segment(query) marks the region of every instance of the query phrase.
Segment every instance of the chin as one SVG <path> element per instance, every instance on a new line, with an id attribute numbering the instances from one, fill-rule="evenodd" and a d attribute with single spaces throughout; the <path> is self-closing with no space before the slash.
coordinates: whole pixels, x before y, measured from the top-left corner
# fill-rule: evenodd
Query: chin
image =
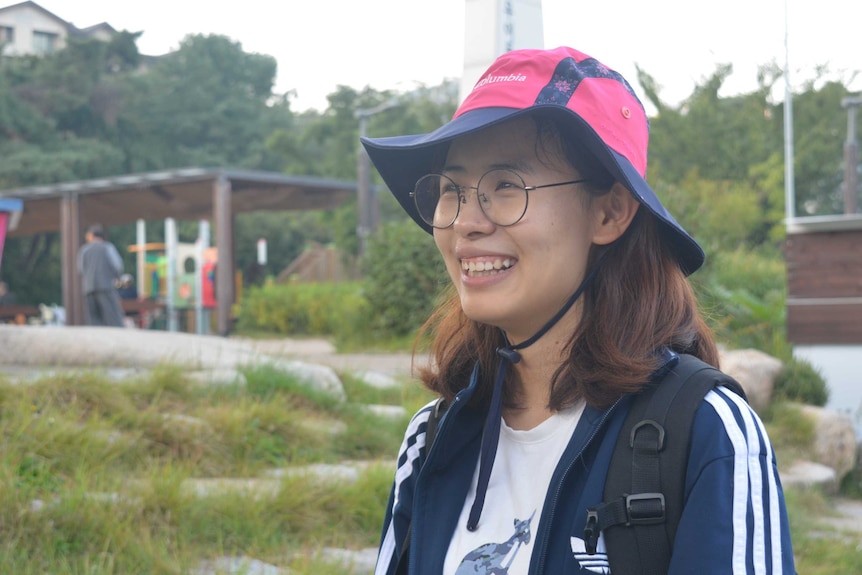
<path id="1" fill-rule="evenodd" d="M 504 326 L 508 324 L 506 314 L 501 313 L 501 309 L 485 305 L 481 306 L 464 306 L 462 303 L 462 309 L 466 317 L 473 321 L 484 324 L 500 328 L 505 330 Z"/>

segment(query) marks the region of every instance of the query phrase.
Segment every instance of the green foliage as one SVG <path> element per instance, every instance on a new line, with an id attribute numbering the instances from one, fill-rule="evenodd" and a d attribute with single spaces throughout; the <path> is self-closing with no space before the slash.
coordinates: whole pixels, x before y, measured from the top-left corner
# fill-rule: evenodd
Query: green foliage
<path id="1" fill-rule="evenodd" d="M 775 381 L 774 392 L 774 397 L 778 399 L 784 399 L 797 401 L 808 404 L 822 406 L 827 403 L 829 396 L 829 391 L 821 372 L 808 361 L 794 357 L 784 363 L 784 368 Z"/>
<path id="2" fill-rule="evenodd" d="M 372 237 L 364 264 L 368 298 L 372 320 L 370 328 L 374 331 L 397 335 L 413 334 L 428 317 L 447 279 L 444 265 L 432 238 L 411 221 L 388 223 Z"/>
<path id="3" fill-rule="evenodd" d="M 787 401 L 782 398 L 778 398 L 769 406 L 764 418 L 773 447 L 778 450 L 794 450 L 798 452 L 806 452 L 810 450 L 816 436 L 814 421 L 803 414 L 798 403 Z"/>
<path id="4" fill-rule="evenodd" d="M 129 80 L 133 88 L 118 118 L 124 142 L 129 148 L 127 171 L 136 171 L 191 166 L 219 166 L 252 168 L 271 167 L 271 162 L 264 148 L 264 142 L 273 129 L 290 125 L 289 111 L 281 105 L 269 106 L 276 69 L 275 59 L 269 56 L 244 52 L 239 44 L 223 36 L 191 35 L 184 39 L 178 50 L 162 57 L 147 73 Z"/>
<path id="5" fill-rule="evenodd" d="M 244 295 L 239 310 L 238 329 L 288 335 L 323 335 L 350 338 L 362 332 L 368 317 L 368 305 L 364 297 L 362 285 L 354 282 L 341 283 L 273 284 L 250 288 Z"/>
<path id="6" fill-rule="evenodd" d="M 752 251 L 739 248 L 733 251 L 722 251 L 709 254 L 705 268 L 692 278 L 707 320 L 721 341 L 733 348 L 755 348 L 785 360 L 790 360 L 791 350 L 785 336 L 786 308 L 786 274 L 784 261 L 776 255 L 771 255 L 763 251 Z"/>

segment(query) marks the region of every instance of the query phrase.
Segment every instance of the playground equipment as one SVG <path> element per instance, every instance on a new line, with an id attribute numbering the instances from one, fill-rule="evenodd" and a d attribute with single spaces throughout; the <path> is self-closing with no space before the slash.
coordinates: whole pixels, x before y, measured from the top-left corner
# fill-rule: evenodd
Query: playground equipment
<path id="1" fill-rule="evenodd" d="M 209 223 L 204 220 L 200 221 L 198 239 L 193 243 L 182 243 L 178 241 L 176 222 L 169 217 L 165 221 L 165 243 L 146 243 L 145 221 L 139 220 L 137 224 L 137 244 L 128 247 L 129 251 L 137 254 L 137 276 L 138 296 L 140 300 L 157 301 L 164 305 L 165 314 L 164 327 L 169 331 L 179 331 L 181 318 L 184 330 L 204 334 L 210 333 L 210 310 L 217 306 L 215 272 L 218 259 L 217 249 L 209 246 Z"/>
<path id="2" fill-rule="evenodd" d="M 170 299 L 176 309 L 194 309 L 199 297 L 204 308 L 211 309 L 215 307 L 215 268 L 217 261 L 217 249 L 213 247 L 204 248 L 203 252 L 202 263 L 198 264 L 196 256 L 197 243 L 176 243 L 177 256 L 173 264 L 169 262 L 165 243 L 145 243 L 142 248 L 138 245 L 130 245 L 127 250 L 132 253 L 143 253 L 143 272 L 137 282 L 139 299 L 155 299 L 165 302 L 169 300 L 169 283 L 173 284 Z M 169 282 L 168 268 L 172 264 L 175 281 Z"/>

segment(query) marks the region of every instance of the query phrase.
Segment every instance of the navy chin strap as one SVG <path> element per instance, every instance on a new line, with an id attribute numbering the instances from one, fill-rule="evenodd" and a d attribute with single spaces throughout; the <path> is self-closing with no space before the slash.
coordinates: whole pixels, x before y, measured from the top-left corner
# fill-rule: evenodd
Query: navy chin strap
<path id="1" fill-rule="evenodd" d="M 509 364 L 519 363 L 521 357 L 517 350 L 526 348 L 533 344 L 558 322 L 569 310 L 579 298 L 594 278 L 600 266 L 601 258 L 578 288 L 565 304 L 541 329 L 528 339 L 518 344 L 508 344 L 497 348 L 496 352 L 500 359 L 497 370 L 489 410 L 484 426 L 480 453 L 479 472 L 476 494 L 468 519 L 467 528 L 470 532 L 476 530 L 482 511 L 498 445 L 502 416 L 503 384 Z"/>

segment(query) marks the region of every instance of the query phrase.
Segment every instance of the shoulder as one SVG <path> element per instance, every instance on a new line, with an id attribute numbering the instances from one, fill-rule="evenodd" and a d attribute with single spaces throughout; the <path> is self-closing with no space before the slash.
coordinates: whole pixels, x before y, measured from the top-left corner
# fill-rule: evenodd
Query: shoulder
<path id="1" fill-rule="evenodd" d="M 707 393 L 695 416 L 692 432 L 692 456 L 708 457 L 713 458 L 747 456 L 773 458 L 773 453 L 766 429 L 761 419 L 745 399 L 726 387 L 718 386 Z"/>
<path id="2" fill-rule="evenodd" d="M 757 414 L 742 397 L 724 387 L 717 387 L 708 392 L 696 413 L 692 432 L 686 480 L 684 511 L 677 531 L 670 573 L 690 573 L 697 567 L 704 573 L 704 566 L 711 567 L 710 573 L 769 573 L 794 572 L 788 522 L 775 457 L 765 426 Z"/>

